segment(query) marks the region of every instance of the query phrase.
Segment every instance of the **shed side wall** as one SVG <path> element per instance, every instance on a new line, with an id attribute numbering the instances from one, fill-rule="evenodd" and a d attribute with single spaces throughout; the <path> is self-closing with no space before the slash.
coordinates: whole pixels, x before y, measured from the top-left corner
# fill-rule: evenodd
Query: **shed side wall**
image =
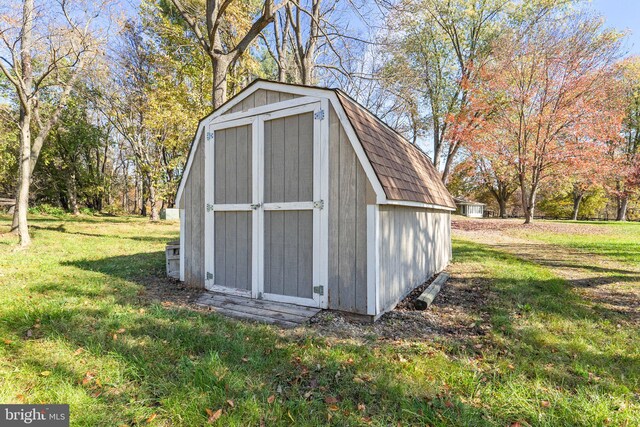
<path id="1" fill-rule="evenodd" d="M 330 106 L 329 119 L 329 198 L 328 202 L 329 216 L 329 259 L 328 308 L 360 314 L 367 314 L 367 220 L 366 205 L 375 203 L 375 194 L 360 164 L 335 111 Z"/>
<path id="2" fill-rule="evenodd" d="M 184 205 L 180 206 L 185 216 L 185 230 L 180 232 L 185 232 L 184 263 L 185 261 L 184 274 L 185 284 L 193 287 L 204 288 L 204 217 L 205 213 L 204 192 L 204 158 L 205 132 L 202 132 L 197 150 L 194 154 L 193 164 L 186 182 L 183 194 L 183 201 Z"/>
<path id="3" fill-rule="evenodd" d="M 379 214 L 380 242 L 379 254 L 380 260 L 379 272 L 380 282 L 379 297 L 380 303 L 379 312 L 383 312 L 393 308 L 398 302 L 412 290 L 423 283 L 433 275 L 445 269 L 451 259 L 450 213 L 445 211 L 386 205 L 381 205 Z"/>

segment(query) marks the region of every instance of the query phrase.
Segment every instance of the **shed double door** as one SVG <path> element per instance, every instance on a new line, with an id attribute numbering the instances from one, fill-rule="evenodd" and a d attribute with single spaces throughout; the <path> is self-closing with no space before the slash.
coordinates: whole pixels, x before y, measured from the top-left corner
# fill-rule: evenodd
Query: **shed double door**
<path id="1" fill-rule="evenodd" d="M 206 255 L 208 259 L 206 287 L 216 291 L 308 306 L 321 307 L 322 288 L 317 287 L 320 267 L 318 263 L 321 237 L 320 214 L 324 204 L 320 196 L 321 169 L 320 124 L 320 104 L 310 104 L 210 126 L 211 146 L 207 152 L 213 154 L 213 175 L 208 178 L 213 180 L 213 205 L 207 206 L 212 223 L 212 253 Z"/>

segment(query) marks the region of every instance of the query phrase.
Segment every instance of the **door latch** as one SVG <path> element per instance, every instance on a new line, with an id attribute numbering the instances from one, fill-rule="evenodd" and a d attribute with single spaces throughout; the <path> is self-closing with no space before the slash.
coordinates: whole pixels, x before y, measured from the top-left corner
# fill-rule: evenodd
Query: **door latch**
<path id="1" fill-rule="evenodd" d="M 313 293 L 318 294 L 321 296 L 325 295 L 324 294 L 324 286 L 322 285 L 318 285 L 320 286 L 314 286 L 313 289 Z"/>
<path id="2" fill-rule="evenodd" d="M 314 209 L 318 209 L 322 210 L 324 207 L 324 200 L 320 200 L 318 201 L 314 201 L 313 203 L 313 207 Z"/>
<path id="3" fill-rule="evenodd" d="M 259 209 L 262 205 L 261 203 L 256 203 L 258 204 L 252 204 L 250 205 L 251 209 L 255 210 Z"/>

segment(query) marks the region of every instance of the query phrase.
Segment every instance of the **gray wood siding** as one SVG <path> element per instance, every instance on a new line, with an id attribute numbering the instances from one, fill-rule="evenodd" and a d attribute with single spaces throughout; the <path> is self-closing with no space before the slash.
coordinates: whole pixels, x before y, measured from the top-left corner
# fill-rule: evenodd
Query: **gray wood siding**
<path id="1" fill-rule="evenodd" d="M 299 97 L 300 96 L 288 93 L 259 89 L 234 106 L 223 114 L 227 114 L 245 111 L 251 108 L 258 107 L 264 105 L 287 100 Z"/>
<path id="2" fill-rule="evenodd" d="M 180 208 L 184 209 L 185 221 L 185 230 L 181 230 L 184 234 L 184 252 L 184 277 L 186 285 L 200 288 L 204 288 L 204 218 L 205 212 L 204 189 L 204 158 L 205 132 L 203 132 L 200 139 L 197 150 L 194 154 L 193 162 L 184 189 Z"/>
<path id="3" fill-rule="evenodd" d="M 251 290 L 252 246 L 252 225 L 251 212 L 215 212 L 214 219 L 214 283 L 217 285 L 245 290 Z"/>
<path id="4" fill-rule="evenodd" d="M 366 314 L 367 308 L 367 222 L 366 205 L 375 201 L 373 189 L 367 179 L 364 170 L 360 164 L 334 109 L 330 107 L 329 118 L 329 198 L 328 202 L 329 216 L 329 263 L 328 304 L 329 308 L 350 312 Z"/>
<path id="5" fill-rule="evenodd" d="M 264 132 L 264 169 L 265 173 L 264 182 L 264 203 L 280 202 L 313 201 L 313 114 L 309 112 L 304 114 L 266 121 Z"/>
<path id="6" fill-rule="evenodd" d="M 214 204 L 252 203 L 252 136 L 251 125 L 215 131 L 214 150 Z"/>
<path id="7" fill-rule="evenodd" d="M 303 114 L 265 121 L 264 134 L 264 203 L 313 201 L 313 114 L 309 112 Z M 312 268 L 313 250 L 313 211 L 267 211 L 263 214 L 265 219 L 264 236 L 264 289 L 266 293 L 309 298 L 313 298 L 313 272 Z"/>
<path id="8" fill-rule="evenodd" d="M 385 205 L 381 205 L 379 214 L 380 240 L 379 256 L 380 260 L 379 270 L 380 286 L 379 292 L 380 308 L 381 312 L 389 310 L 413 289 L 426 281 L 430 277 L 446 268 L 451 258 L 450 213 L 445 211 Z"/>
<path id="9" fill-rule="evenodd" d="M 265 242 L 264 265 L 264 292 L 269 293 L 307 298 L 312 298 L 313 276 L 312 264 L 313 254 L 313 211 L 266 211 L 264 235 Z"/>

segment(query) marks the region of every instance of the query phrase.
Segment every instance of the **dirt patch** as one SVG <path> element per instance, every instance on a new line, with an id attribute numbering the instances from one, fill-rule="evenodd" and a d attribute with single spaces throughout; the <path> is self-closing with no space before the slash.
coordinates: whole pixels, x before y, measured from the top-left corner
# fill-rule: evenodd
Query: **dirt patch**
<path id="1" fill-rule="evenodd" d="M 477 279 L 477 275 L 472 271 L 465 271 L 466 266 L 455 264 L 448 269 L 451 277 L 445 284 L 429 309 L 423 311 L 413 310 L 413 300 L 431 283 L 433 279 L 420 286 L 406 298 L 393 310 L 385 314 L 375 323 L 364 323 L 352 321 L 335 312 L 325 311 L 318 314 L 312 321 L 311 327 L 317 334 L 327 337 L 360 340 L 364 338 L 387 340 L 402 340 L 406 339 L 417 340 L 432 339 L 438 336 L 454 337 L 462 341 L 476 339 L 487 334 L 491 327 L 488 313 L 483 309 L 491 296 L 488 283 Z"/>
<path id="2" fill-rule="evenodd" d="M 204 290 L 186 286 L 180 281 L 166 277 L 149 276 L 136 281 L 145 287 L 137 294 L 141 303 L 159 303 L 165 307 L 182 308 L 194 309 L 199 311 L 203 311 L 200 307 L 195 305 L 195 302 Z"/>
<path id="3" fill-rule="evenodd" d="M 551 222 L 547 221 L 541 222 L 535 222 L 531 224 L 524 224 L 522 219 L 483 219 L 479 220 L 462 217 L 452 219 L 452 230 L 466 232 L 486 232 L 490 235 L 494 232 L 499 231 L 503 232 L 510 231 L 544 232 L 568 234 L 578 234 L 582 235 L 605 234 L 609 233 L 609 229 L 605 226 L 597 224 L 581 223 L 573 223 Z"/>

